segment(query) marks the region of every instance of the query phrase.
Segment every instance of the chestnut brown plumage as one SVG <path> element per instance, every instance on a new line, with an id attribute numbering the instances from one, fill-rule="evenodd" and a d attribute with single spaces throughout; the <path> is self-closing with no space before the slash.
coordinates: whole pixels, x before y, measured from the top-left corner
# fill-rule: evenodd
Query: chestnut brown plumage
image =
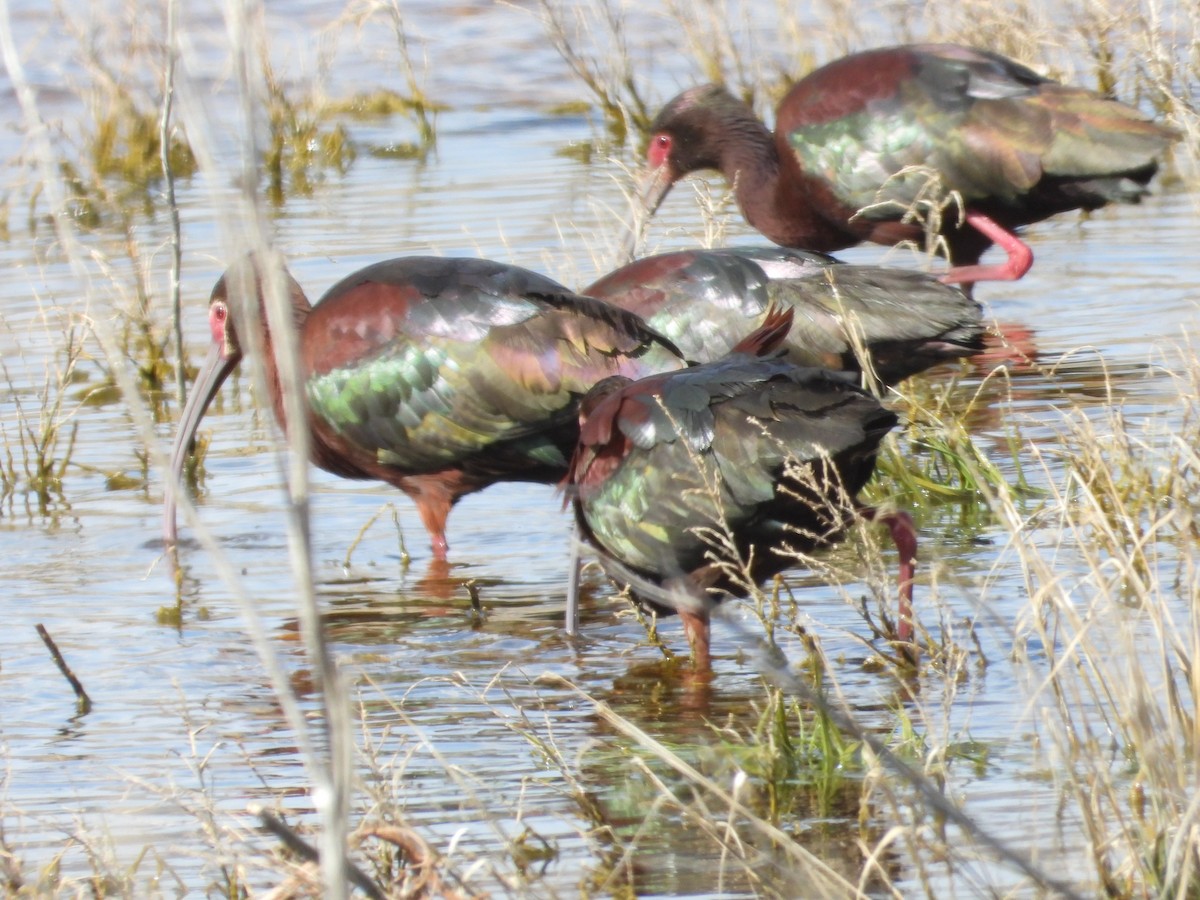
<path id="1" fill-rule="evenodd" d="M 941 231 L 954 267 L 943 278 L 956 283 L 1020 278 L 1032 263 L 1032 252 L 1012 230 L 1065 211 L 1139 200 L 1176 132 L 1131 107 L 1084 88 L 1062 85 L 998 53 L 954 44 L 917 44 L 869 50 L 832 61 L 797 82 L 778 105 L 774 135 L 744 103 L 718 84 L 693 87 L 669 101 L 651 126 L 643 197 L 651 214 L 677 180 L 696 170 L 717 169 L 728 178 L 747 222 L 777 244 L 828 252 L 868 241 L 885 244 L 924 239 L 923 226 L 904 214 L 936 182 L 940 193 L 956 192 L 965 206 L 965 228 L 950 207 Z M 995 242 L 1010 254 L 1005 264 L 982 266 L 979 257 Z"/>
<path id="2" fill-rule="evenodd" d="M 553 483 L 563 478 L 578 435 L 577 400 L 597 381 L 611 374 L 638 377 L 684 365 L 677 351 L 633 314 L 580 295 L 532 271 L 487 260 L 407 256 L 364 267 L 335 285 L 313 307 L 295 280 L 284 272 L 298 334 L 312 461 L 321 468 L 345 478 L 382 480 L 412 497 L 431 538 L 434 558 L 446 558 L 446 519 L 459 497 L 504 480 Z M 288 427 L 262 298 L 262 259 L 248 256 L 231 267 L 214 286 L 208 312 L 213 345 L 182 415 L 174 446 L 170 477 L 177 484 L 196 429 L 220 385 L 243 357 L 243 345 L 233 323 L 246 322 L 257 329 L 267 364 L 271 400 L 280 425 Z M 164 527 L 166 542 L 173 547 L 177 537 L 174 490 L 167 490 Z"/>

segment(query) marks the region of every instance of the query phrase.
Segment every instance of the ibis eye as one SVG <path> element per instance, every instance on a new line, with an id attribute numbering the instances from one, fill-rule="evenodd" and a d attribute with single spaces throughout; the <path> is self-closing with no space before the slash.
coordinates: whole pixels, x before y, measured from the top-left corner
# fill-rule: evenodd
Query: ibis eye
<path id="1" fill-rule="evenodd" d="M 233 340 L 232 329 L 227 325 L 228 307 L 224 301 L 218 301 L 211 304 L 209 312 L 209 324 L 212 341 L 223 345 Z"/>
<path id="2" fill-rule="evenodd" d="M 673 152 L 673 139 L 669 134 L 663 133 L 652 135 L 647 153 L 647 160 L 651 167 L 658 168 L 668 163 Z"/>

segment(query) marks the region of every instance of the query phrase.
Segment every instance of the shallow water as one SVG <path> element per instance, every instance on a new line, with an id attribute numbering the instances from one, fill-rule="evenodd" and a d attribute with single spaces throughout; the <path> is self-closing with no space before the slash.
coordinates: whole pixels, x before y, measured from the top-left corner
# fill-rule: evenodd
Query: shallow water
<path id="1" fill-rule="evenodd" d="M 706 697 L 657 664 L 662 657 L 601 578 L 590 576 L 579 641 L 561 633 L 569 524 L 551 487 L 503 485 L 466 498 L 450 519 L 453 571 L 437 573 L 412 504 L 388 489 L 314 472 L 313 539 L 319 589 L 338 656 L 352 677 L 380 770 L 363 770 L 355 820 L 368 812 L 372 787 L 400 801 L 404 816 L 440 850 L 483 860 L 479 888 L 567 896 L 606 858 L 559 773 L 528 736 L 550 734 L 568 766 L 622 834 L 638 828 L 656 794 L 630 772 L 634 753 L 572 690 L 536 679 L 545 671 L 563 676 L 725 780 L 732 776 L 705 755 L 713 721 L 749 734 L 763 693 L 751 656 L 733 627 L 716 625 L 717 681 Z M 307 813 L 307 778 L 231 594 L 200 547 L 184 546 L 181 624 L 159 621 L 177 598 L 161 553 L 162 472 L 151 464 L 145 484 L 114 488 L 112 473 L 141 477 L 136 431 L 120 402 L 78 406 L 72 464 L 47 504 L 20 490 L 0 504 L 6 598 L 0 640 L 0 746 L 3 750 L 4 839 L 32 873 L 63 853 L 63 871 L 79 877 L 93 868 L 80 844 L 112 854 L 114 871 L 136 865 L 131 895 L 142 895 L 157 869 L 161 894 L 212 891 L 214 843 L 246 861 L 252 885 L 267 877 L 252 861 L 273 847 L 243 814 L 252 800 Z M 406 3 L 405 24 L 430 61 L 425 88 L 450 108 L 437 116 L 438 148 L 424 163 L 360 156 L 345 176 L 331 176 L 308 198 L 293 198 L 271 217 L 275 240 L 311 297 L 366 262 L 415 252 L 491 256 L 582 286 L 606 269 L 619 241 L 624 204 L 609 162 L 579 163 L 562 151 L 597 137 L 589 116 L 550 114 L 552 105 L 584 96 L 528 10 L 477 1 Z M 1012 474 L 1004 419 L 1014 417 L 1049 462 L 1026 472 L 1034 483 L 1056 481 L 1063 467 L 1054 457 L 1068 404 L 1101 418 L 1115 394 L 1132 424 L 1174 414 L 1174 349 L 1194 323 L 1200 275 L 1193 263 L 1197 213 L 1192 196 L 1168 186 L 1140 206 L 1045 222 L 1028 232 L 1038 260 L 1032 276 L 1014 285 L 987 285 L 978 294 L 998 320 L 1030 328 L 1043 362 L 1063 361 L 1053 373 L 1024 374 L 972 415 L 972 434 L 1003 471 Z M 212 436 L 197 512 L 234 564 L 303 695 L 308 681 L 293 599 L 272 424 L 241 377 L 205 419 Z M 1035 752 L 1026 689 L 1005 665 L 994 665 L 958 693 L 939 728 L 989 747 L 986 763 L 955 783 L 974 816 L 1066 878 L 1090 877 L 1076 822 L 1060 819 L 1058 797 Z M 80 312 L 85 293 L 41 229 L 35 239 L 14 210 L 0 287 L 0 351 L 13 392 L 0 401 L 5 444 L 15 446 L 23 414 L 35 416 L 62 337 L 61 309 Z M 921 600 L 934 570 L 947 619 L 978 616 L 981 647 L 994 662 L 1006 660 L 1028 588 L 997 524 L 959 521 L 951 504 L 922 518 Z M 868 591 L 853 580 L 838 588 L 802 571 L 790 580 L 803 601 L 803 623 L 821 637 L 849 703 L 868 727 L 891 731 L 894 681 L 863 666 L 862 619 L 847 601 Z M 703 896 L 751 894 L 753 881 L 723 868 L 710 841 L 664 812 L 635 859 L 639 892 Z M 204 301 L 231 250 L 226 188 L 197 179 L 179 186 L 184 221 L 186 329 L 193 362 L 205 351 Z M 79 65 L 45 51 L 53 25 L 37 5 L 17 3 L 13 21 L 48 118 L 78 115 L 70 84 L 85 75 Z M 271 3 L 268 30 L 285 79 L 314 78 L 317 31 L 327 25 L 326 3 Z M 399 88 L 390 33 L 367 30 L 362 49 L 336 55 L 327 89 L 334 97 L 383 84 Z M 833 808 L 797 816 L 813 849 L 838 865 L 838 846 L 857 835 L 858 808 Z M 188 20 L 191 72 L 200 85 L 225 78 L 219 20 Z M 698 233 L 691 191 L 678 188 L 651 228 L 653 246 L 691 246 Z M 660 100 L 691 77 L 682 54 L 668 52 L 650 26 L 637 59 L 652 71 Z M 95 701 L 82 716 L 33 629 L 43 623 Z M 164 220 L 136 225 L 157 297 L 165 296 Z M 503 845 L 528 831 L 553 848 L 553 858 L 515 875 Z M 413 138 L 400 116 L 352 126 L 363 146 Z M 412 563 L 404 563 L 388 510 L 344 561 L 363 523 L 394 502 Z M 783 896 L 792 875 L 768 854 L 757 874 Z M 981 862 L 972 885 L 1012 886 L 1013 873 Z M 86 381 L 68 391 L 67 409 L 101 378 L 101 366 L 84 359 Z M 900 850 L 888 866 L 900 885 L 918 885 Z M 881 248 L 860 248 L 840 254 L 849 261 L 878 261 Z M 773 3 L 750 5 L 755 27 L 765 31 Z M 929 675 L 923 698 L 936 710 L 941 677 Z M 216 119 L 214 140 L 227 151 L 231 122 Z M 464 580 L 477 584 L 485 614 L 475 616 Z M 667 644 L 684 645 L 677 621 L 661 625 Z M 778 636 L 790 659 L 804 657 L 795 635 Z M 1056 544 L 1065 577 L 1080 562 Z M 735 219 L 728 242 L 756 239 Z M 968 396 L 982 373 L 966 370 L 960 388 Z M 173 437 L 173 419 L 157 426 L 162 449 Z M 21 143 L 5 131 L 0 149 L 14 157 Z M 16 191 L 28 172 L 15 164 L 7 171 Z M 854 572 L 852 550 L 834 557 Z M 0 100 L 17 119 L 11 91 Z M 217 838 L 202 837 L 211 814 Z"/>

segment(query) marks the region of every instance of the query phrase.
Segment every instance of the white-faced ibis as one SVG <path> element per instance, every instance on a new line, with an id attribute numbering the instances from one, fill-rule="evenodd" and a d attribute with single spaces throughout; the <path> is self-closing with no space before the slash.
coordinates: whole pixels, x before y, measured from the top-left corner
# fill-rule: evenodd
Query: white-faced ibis
<path id="1" fill-rule="evenodd" d="M 388 260 L 361 269 L 330 288 L 314 307 L 290 275 L 287 280 L 299 341 L 314 464 L 346 479 L 377 479 L 397 487 L 415 500 L 437 559 L 446 558 L 446 519 L 458 498 L 499 481 L 554 483 L 564 477 L 578 434 L 577 400 L 596 382 L 610 375 L 637 377 L 682 366 L 678 352 L 631 313 L 583 296 L 531 271 L 487 260 L 414 257 Z M 242 359 L 244 346 L 234 328 L 235 320 L 256 327 L 266 356 L 272 404 L 279 422 L 286 428 L 281 389 L 266 323 L 259 257 L 246 257 L 228 270 L 213 288 L 208 312 L 213 344 L 182 417 L 173 452 L 171 477 L 177 485 L 195 430 L 221 383 Z M 167 491 L 164 530 L 168 546 L 176 541 L 174 491 Z"/>
<path id="2" fill-rule="evenodd" d="M 1065 211 L 1139 200 L 1174 132 L 1132 107 L 1083 88 L 1062 85 L 996 53 L 952 44 L 925 44 L 876 49 L 850 55 L 819 68 L 795 84 L 778 105 L 773 135 L 748 106 L 720 85 L 691 87 L 668 102 L 651 125 L 644 202 L 652 214 L 675 182 L 696 170 L 715 169 L 726 175 L 747 222 L 778 245 L 830 252 L 866 241 L 888 244 L 924 238 L 922 225 L 902 216 L 937 181 L 941 192 L 957 192 L 965 208 L 965 228 L 951 207 L 942 229 L 953 267 L 943 278 L 956 283 L 1020 278 L 1032 263 L 1032 250 L 1013 234 L 1013 229 Z M 995 242 L 1010 254 L 1004 264 L 980 266 L 979 257 Z"/>
<path id="3" fill-rule="evenodd" d="M 925 273 L 895 268 L 843 264 L 821 253 L 767 246 L 677 251 L 640 259 L 607 275 L 581 292 L 637 313 L 649 326 L 670 339 L 689 360 L 702 363 L 718 360 L 762 324 L 770 306 L 791 308 L 795 321 L 784 346 L 792 363 L 858 372 L 860 350 L 869 360 L 872 371 L 884 383 L 891 384 L 947 360 L 971 355 L 983 349 L 984 324 L 981 307 L 962 292 Z"/>
<path id="4" fill-rule="evenodd" d="M 913 653 L 911 599 L 917 536 L 910 517 L 902 512 L 880 515 L 854 498 L 873 474 L 880 441 L 897 423 L 897 417 L 841 373 L 758 356 L 782 339 L 791 312 L 773 318 L 720 361 L 633 381 L 618 376 L 601 382 L 580 402 L 581 434 L 566 485 L 583 538 L 596 549 L 602 565 L 616 580 L 628 583 L 639 600 L 657 611 L 680 614 L 699 669 L 709 669 L 709 610 L 725 596 L 746 596 L 752 582 L 760 582 L 796 563 L 796 552 L 807 553 L 835 542 L 856 519 L 878 519 L 888 524 L 900 554 L 898 638 Z"/>

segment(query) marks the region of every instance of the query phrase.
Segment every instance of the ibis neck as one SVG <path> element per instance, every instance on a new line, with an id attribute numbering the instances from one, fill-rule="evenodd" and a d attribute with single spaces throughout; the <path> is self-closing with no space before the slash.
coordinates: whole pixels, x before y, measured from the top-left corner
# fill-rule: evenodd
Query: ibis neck
<path id="1" fill-rule="evenodd" d="M 269 327 L 263 327 L 263 350 L 266 367 L 267 385 L 272 407 L 277 420 L 284 432 L 288 434 L 288 422 L 284 400 L 283 386 L 276 356 L 276 349 Z M 299 375 L 302 384 L 306 376 L 307 367 L 304 350 L 304 328 L 312 307 L 302 292 L 293 289 L 291 297 L 292 321 L 296 333 L 299 346 Z"/>
<path id="2" fill-rule="evenodd" d="M 838 206 L 837 199 L 819 177 L 805 173 L 789 146 L 786 135 L 776 136 L 742 103 L 739 107 L 726 109 L 716 131 L 719 168 L 733 187 L 738 205 L 748 223 L 772 241 L 783 246 L 826 252 L 850 246 L 860 239 L 821 214 L 822 204 Z"/>
<path id="3" fill-rule="evenodd" d="M 734 190 L 738 204 L 746 218 L 757 227 L 754 216 L 761 210 L 768 209 L 778 188 L 781 168 L 780 159 L 773 136 L 761 120 L 757 118 L 749 107 L 739 103 L 723 110 L 722 120 L 716 128 L 718 166 Z"/>

